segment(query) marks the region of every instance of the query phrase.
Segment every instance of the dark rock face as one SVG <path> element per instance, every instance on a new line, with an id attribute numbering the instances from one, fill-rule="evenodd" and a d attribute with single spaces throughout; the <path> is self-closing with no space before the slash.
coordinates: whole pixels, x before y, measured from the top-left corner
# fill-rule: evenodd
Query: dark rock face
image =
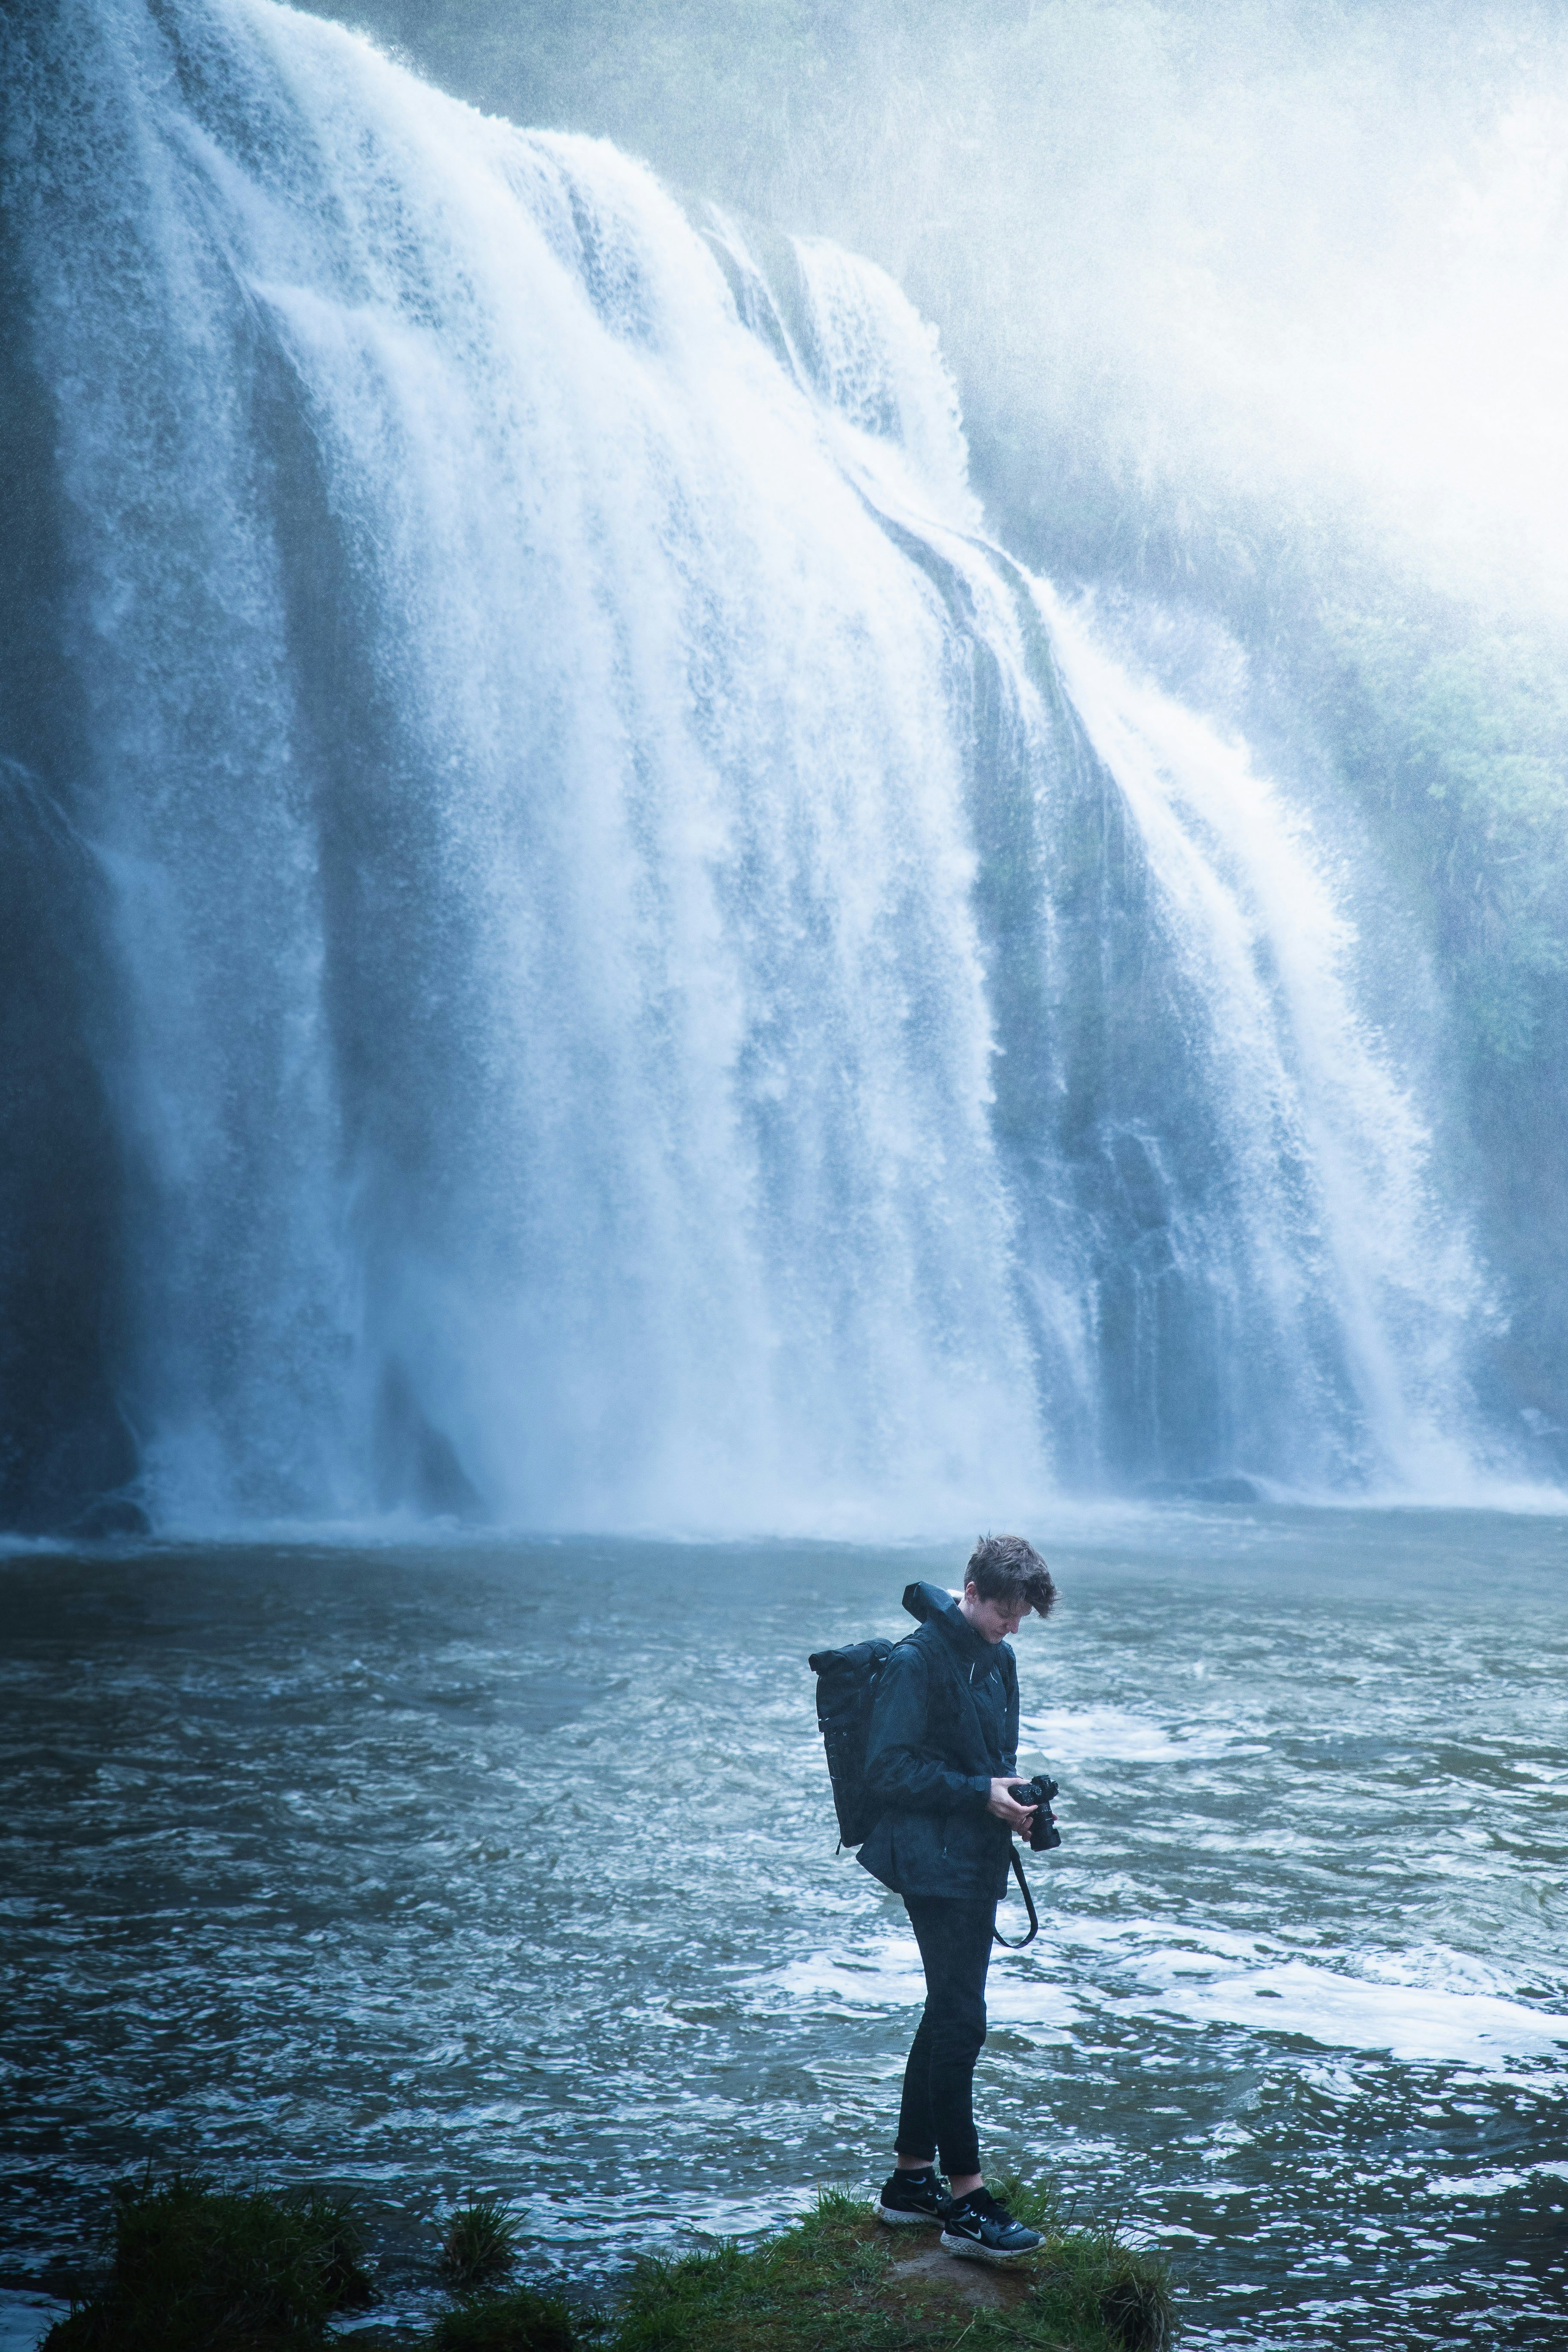
<path id="1" fill-rule="evenodd" d="M 105 943 L 107 891 L 102 875 L 73 821 L 72 802 L 83 759 L 70 670 L 63 654 L 71 588 L 58 527 L 51 408 L 29 365 L 13 244 L 0 244 L 0 426 L 8 457 L 0 478 L 0 1524 L 30 1533 L 60 1528 L 136 1475 L 137 1448 L 117 1398 L 116 1348 L 125 1320 L 120 1238 L 124 1200 L 109 1076 L 116 992 Z M 10 209 L 1 236 L 15 238 L 16 212 Z"/>
<path id="2" fill-rule="evenodd" d="M 101 982 L 97 879 L 86 850 L 26 772 L 6 761 L 0 813 L 0 1520 L 26 1532 L 59 1527 L 136 1474 L 136 1449 L 115 1395 L 114 1341 L 121 1313 L 118 1154 L 94 1031 L 93 985 Z"/>

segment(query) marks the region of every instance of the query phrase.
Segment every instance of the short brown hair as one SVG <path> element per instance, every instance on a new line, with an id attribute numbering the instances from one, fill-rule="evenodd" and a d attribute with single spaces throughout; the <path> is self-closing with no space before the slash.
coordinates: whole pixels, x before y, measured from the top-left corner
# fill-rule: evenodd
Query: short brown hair
<path id="1" fill-rule="evenodd" d="M 1049 1613 L 1057 1600 L 1057 1590 L 1046 1562 L 1026 1540 L 1019 1536 L 986 1536 L 979 1540 L 966 1566 L 965 1581 L 973 1583 L 982 1600 L 1001 1600 L 1013 1606 L 1023 1601 L 1042 1618 Z"/>

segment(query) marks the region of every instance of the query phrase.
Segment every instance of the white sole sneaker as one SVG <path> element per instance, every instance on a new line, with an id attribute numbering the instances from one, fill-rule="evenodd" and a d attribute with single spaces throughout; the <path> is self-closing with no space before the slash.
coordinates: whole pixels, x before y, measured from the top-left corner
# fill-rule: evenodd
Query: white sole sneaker
<path id="1" fill-rule="evenodd" d="M 875 2209 L 878 2218 L 885 2223 L 895 2227 L 910 2225 L 922 2226 L 937 2226 L 942 2217 L 934 2213 L 889 2208 L 879 2200 Z"/>
<path id="2" fill-rule="evenodd" d="M 979 2260 L 997 2264 L 1005 2264 L 1026 2259 L 1040 2250 L 1038 2244 L 1008 2251 L 989 2247 L 965 2236 L 952 2234 L 944 2228 L 940 2242 L 941 2246 L 961 2258 Z"/>

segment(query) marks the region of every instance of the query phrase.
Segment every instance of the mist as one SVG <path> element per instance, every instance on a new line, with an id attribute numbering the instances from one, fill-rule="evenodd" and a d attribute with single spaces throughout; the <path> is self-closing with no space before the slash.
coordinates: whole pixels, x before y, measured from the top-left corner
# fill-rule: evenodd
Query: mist
<path id="1" fill-rule="evenodd" d="M 942 329 L 984 470 L 1000 497 L 1000 448 L 1037 478 L 1041 532 L 1072 544 L 1063 502 L 1089 509 L 1110 494 L 1152 509 L 1194 567 L 1247 499 L 1289 498 L 1300 525 L 1361 527 L 1447 590 L 1500 597 L 1521 614 L 1562 613 L 1565 480 L 1557 425 L 1565 382 L 1563 131 L 1568 124 L 1568 31 L 1546 10 L 1102 5 L 813 9 L 398 7 L 337 10 L 378 30 L 451 87 L 514 120 L 599 132 L 646 157 L 666 179 L 798 231 L 823 234 L 882 263 Z"/>

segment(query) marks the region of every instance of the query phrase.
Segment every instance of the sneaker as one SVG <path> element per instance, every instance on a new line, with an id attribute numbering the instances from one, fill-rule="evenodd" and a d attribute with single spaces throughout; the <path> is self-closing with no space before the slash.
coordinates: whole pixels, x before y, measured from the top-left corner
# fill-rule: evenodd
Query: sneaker
<path id="1" fill-rule="evenodd" d="M 882 2187 L 875 2210 L 881 2221 L 894 2226 L 942 2222 L 947 2211 L 950 2201 L 933 2168 L 922 2171 L 897 2170 Z"/>
<path id="2" fill-rule="evenodd" d="M 1043 2242 L 1042 2235 L 1019 2223 L 983 2187 L 950 2202 L 942 2218 L 942 2246 L 959 2256 L 1003 2263 L 1035 2252 Z"/>

